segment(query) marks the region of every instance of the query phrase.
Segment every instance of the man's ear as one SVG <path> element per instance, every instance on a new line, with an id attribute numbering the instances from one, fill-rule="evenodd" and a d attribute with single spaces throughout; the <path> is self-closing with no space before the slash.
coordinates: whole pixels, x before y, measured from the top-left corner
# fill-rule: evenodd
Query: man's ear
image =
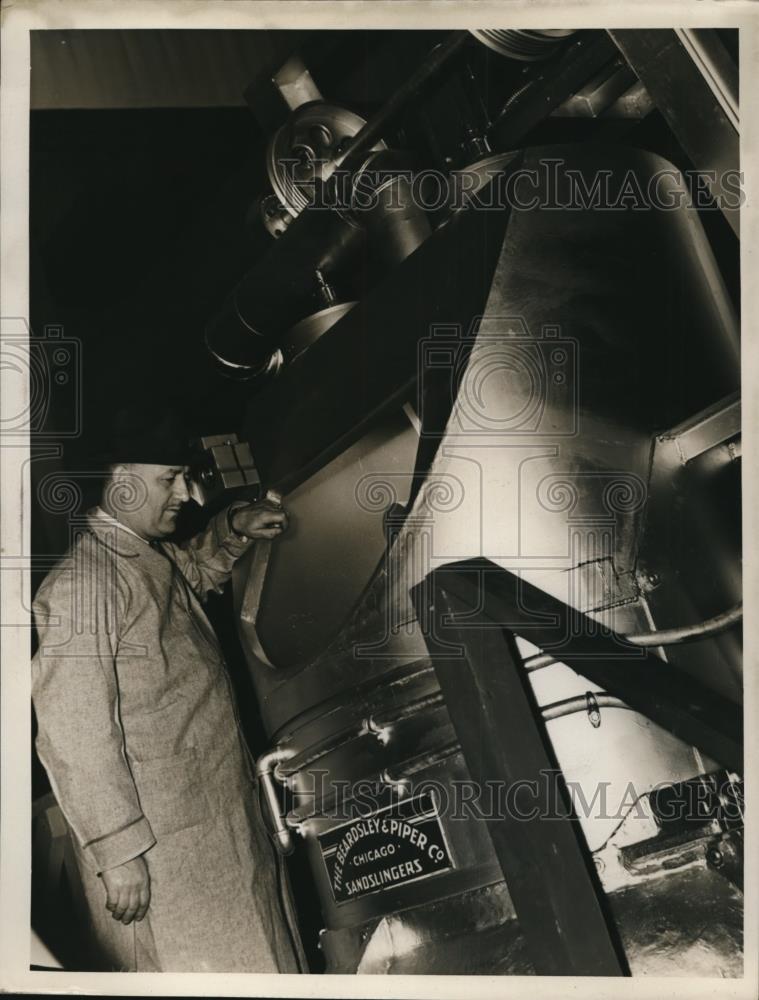
<path id="1" fill-rule="evenodd" d="M 125 477 L 129 471 L 129 465 L 126 463 L 116 463 L 108 466 L 106 471 L 106 475 L 103 481 L 103 491 L 105 496 L 113 492 L 114 487 L 123 483 Z"/>

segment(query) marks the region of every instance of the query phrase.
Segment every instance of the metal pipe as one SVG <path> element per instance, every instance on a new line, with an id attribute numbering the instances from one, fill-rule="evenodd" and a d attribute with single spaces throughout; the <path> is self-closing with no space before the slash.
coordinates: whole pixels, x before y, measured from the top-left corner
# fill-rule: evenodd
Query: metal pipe
<path id="1" fill-rule="evenodd" d="M 383 716 L 372 716 L 369 721 L 378 729 L 387 728 L 430 708 L 437 708 L 443 704 L 443 699 L 441 691 L 426 696 L 422 696 L 407 703 L 393 712 Z"/>
<path id="2" fill-rule="evenodd" d="M 378 785 L 390 785 L 395 786 L 404 784 L 410 776 L 437 764 L 461 752 L 460 745 L 457 740 L 451 740 L 434 749 L 411 758 L 393 768 L 387 768 L 367 778 L 366 781 Z M 334 807 L 338 800 L 337 793 L 333 792 L 317 802 L 315 795 L 309 795 L 307 804 L 296 807 L 288 813 L 285 822 L 290 830 L 296 830 L 309 820 L 319 816 L 327 815 Z M 346 804 L 351 799 L 340 799 L 342 805 Z"/>
<path id="3" fill-rule="evenodd" d="M 419 755 L 394 768 L 387 768 L 381 774 L 381 780 L 390 785 L 400 784 L 413 775 L 445 760 L 454 755 L 461 753 L 461 747 L 458 740 L 452 740 L 438 748 Z"/>
<path id="4" fill-rule="evenodd" d="M 362 719 L 361 723 L 342 730 L 320 744 L 309 754 L 300 755 L 293 753 L 288 757 L 288 766 L 281 769 L 281 773 L 286 780 L 330 753 L 364 736 L 372 736 L 385 746 L 390 741 L 391 730 L 394 725 L 426 710 L 439 707 L 443 704 L 442 693 L 423 696 L 408 702 L 393 712 L 378 717 L 371 715 Z"/>
<path id="5" fill-rule="evenodd" d="M 626 640 L 632 644 L 644 647 L 679 644 L 697 640 L 718 634 L 740 622 L 743 616 L 742 604 L 738 604 L 719 615 L 693 625 L 669 629 L 650 633 L 625 636 Z"/>
<path id="6" fill-rule="evenodd" d="M 711 637 L 724 631 L 741 621 L 743 616 L 742 604 L 738 604 L 719 615 L 693 625 L 646 633 L 633 634 L 622 636 L 628 643 L 642 647 L 654 647 L 679 644 Z M 531 672 L 561 661 L 549 654 L 543 653 L 528 657 L 523 664 L 526 671 Z"/>
<path id="7" fill-rule="evenodd" d="M 299 772 L 315 763 L 322 758 L 363 736 L 371 735 L 383 742 L 380 733 L 369 726 L 370 720 L 364 719 L 361 723 L 342 730 L 320 744 L 312 752 L 299 755 L 293 754 L 288 766 L 282 770 L 287 782 Z"/>
<path id="8" fill-rule="evenodd" d="M 550 654 L 537 654 L 526 659 L 523 663 L 524 668 L 528 673 L 554 664 L 560 662 Z"/>
<path id="9" fill-rule="evenodd" d="M 281 748 L 276 748 L 260 756 L 255 767 L 256 774 L 263 789 L 271 822 L 270 834 L 279 852 L 284 855 L 292 853 L 294 846 L 291 830 L 286 826 L 278 793 L 274 785 L 274 777 L 277 766 L 292 757 L 292 751 Z"/>
<path id="10" fill-rule="evenodd" d="M 582 695 L 561 700 L 542 707 L 541 712 L 543 719 L 548 721 L 570 715 L 589 711 L 589 704 L 587 695 Z M 602 692 L 593 692 L 593 705 L 595 709 L 602 707 L 610 707 L 630 710 L 629 706 L 618 697 Z"/>

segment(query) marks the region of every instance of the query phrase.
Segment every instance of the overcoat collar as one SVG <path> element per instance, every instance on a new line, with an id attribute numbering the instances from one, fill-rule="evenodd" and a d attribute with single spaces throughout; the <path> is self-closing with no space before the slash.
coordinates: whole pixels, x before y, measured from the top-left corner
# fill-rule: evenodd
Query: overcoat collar
<path id="1" fill-rule="evenodd" d="M 99 508 L 93 508 L 87 512 L 87 528 L 103 546 L 120 556 L 130 558 L 138 558 L 142 556 L 154 556 L 158 558 L 163 558 L 160 553 L 155 551 L 151 543 L 122 526 L 113 519 L 103 515 Z"/>

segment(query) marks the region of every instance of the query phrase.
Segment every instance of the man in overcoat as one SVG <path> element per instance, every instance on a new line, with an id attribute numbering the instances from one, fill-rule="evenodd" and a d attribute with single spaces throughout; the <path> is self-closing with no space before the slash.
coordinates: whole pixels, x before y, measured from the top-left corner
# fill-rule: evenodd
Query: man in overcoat
<path id="1" fill-rule="evenodd" d="M 37 750 L 72 833 L 101 968 L 136 971 L 305 972 L 286 881 L 264 827 L 253 774 L 222 649 L 201 605 L 208 591 L 221 591 L 236 560 L 259 538 L 275 538 L 287 528 L 287 515 L 277 503 L 233 506 L 215 515 L 203 532 L 182 545 L 170 541 L 181 505 L 189 499 L 185 441 L 175 419 L 167 417 L 159 427 L 127 428 L 114 442 L 104 496 L 78 530 L 68 554 L 43 582 L 33 605 L 40 646 L 33 660 L 32 691 L 38 726 Z"/>

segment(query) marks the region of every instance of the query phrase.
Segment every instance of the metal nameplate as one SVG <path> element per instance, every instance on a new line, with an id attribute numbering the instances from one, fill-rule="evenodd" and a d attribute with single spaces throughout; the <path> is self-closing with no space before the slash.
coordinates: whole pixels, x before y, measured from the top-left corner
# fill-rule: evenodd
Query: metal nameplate
<path id="1" fill-rule="evenodd" d="M 319 837 L 319 844 L 336 903 L 345 903 L 365 895 L 398 886 L 447 871 L 454 867 L 432 795 L 427 792 L 402 801 L 333 829 Z"/>

